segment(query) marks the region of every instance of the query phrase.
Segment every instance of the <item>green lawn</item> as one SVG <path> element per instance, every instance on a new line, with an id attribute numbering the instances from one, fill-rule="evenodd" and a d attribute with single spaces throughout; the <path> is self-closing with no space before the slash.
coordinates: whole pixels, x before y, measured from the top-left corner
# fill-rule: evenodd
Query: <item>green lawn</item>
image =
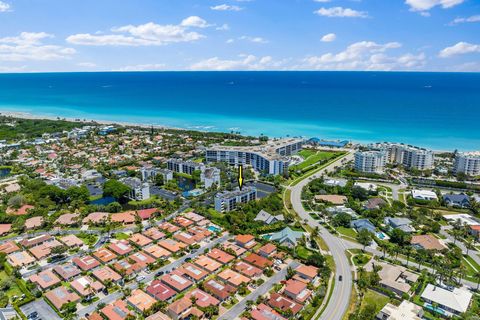
<path id="1" fill-rule="evenodd" d="M 315 164 L 316 163 L 323 160 L 328 160 L 334 157 L 336 153 L 332 152 L 319 151 L 309 156 L 301 163 L 297 165 L 292 167 L 294 171 L 298 170 L 301 170 Z"/>
<path id="2" fill-rule="evenodd" d="M 77 237 L 83 241 L 86 245 L 91 246 L 95 244 L 97 242 L 98 238 L 99 237 L 94 234 L 82 233 L 78 233 L 80 234 L 77 234 Z"/>
<path id="3" fill-rule="evenodd" d="M 299 257 L 303 259 L 307 259 L 312 253 L 312 251 L 303 246 L 297 246 L 296 248 L 296 252 L 298 256 Z"/>
<path id="4" fill-rule="evenodd" d="M 342 235 L 355 239 L 357 234 L 355 230 L 351 228 L 346 228 L 341 226 L 336 228 L 337 232 L 338 232 Z"/>
<path id="5" fill-rule="evenodd" d="M 15 284 L 15 279 L 12 277 L 10 282 L 11 284 L 10 288 L 5 292 L 6 296 L 7 296 L 10 298 L 14 296 L 20 297 L 23 293 L 16 283 Z M 0 274 L 0 283 L 2 283 L 5 281 L 9 279 L 9 277 L 5 271 L 1 271 Z M 4 307 L 5 306 L 0 306 L 0 307 Z"/>
<path id="6" fill-rule="evenodd" d="M 480 267 L 471 257 L 467 256 L 468 257 L 463 257 L 463 263 L 466 268 L 466 278 L 471 281 L 474 282 L 478 282 L 478 279 L 475 277 L 476 273 L 475 269 L 478 271 L 480 271 Z"/>
<path id="7" fill-rule="evenodd" d="M 366 305 L 371 305 L 375 304 L 376 308 L 376 310 L 375 314 L 379 312 L 390 300 L 389 297 L 383 295 L 371 290 L 367 290 L 363 299 L 361 306 L 362 310 Z"/>
<path id="8" fill-rule="evenodd" d="M 313 155 L 317 152 L 316 150 L 308 149 L 304 149 L 300 151 L 299 150 L 298 155 L 299 155 L 303 158 L 305 159 Z"/>
<path id="9" fill-rule="evenodd" d="M 127 240 L 130 236 L 128 234 L 121 232 L 120 233 L 116 233 L 115 236 L 116 239 L 119 240 Z"/>
<path id="10" fill-rule="evenodd" d="M 359 266 L 363 266 L 362 267 L 367 264 L 370 260 L 372 256 L 368 254 L 364 254 L 362 253 L 355 255 L 352 260 L 357 267 Z"/>

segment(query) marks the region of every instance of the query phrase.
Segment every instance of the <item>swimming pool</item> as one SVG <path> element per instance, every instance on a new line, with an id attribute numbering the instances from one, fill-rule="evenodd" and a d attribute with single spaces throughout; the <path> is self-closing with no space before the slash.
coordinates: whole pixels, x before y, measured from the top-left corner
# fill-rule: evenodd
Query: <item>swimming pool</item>
<path id="1" fill-rule="evenodd" d="M 213 225 L 209 225 L 207 228 L 209 231 L 214 232 L 221 232 L 221 228 L 220 228 L 217 226 Z"/>
<path id="2" fill-rule="evenodd" d="M 377 232 L 376 235 L 378 239 L 379 237 L 379 239 L 383 240 L 387 237 L 386 236 L 383 232 Z"/>

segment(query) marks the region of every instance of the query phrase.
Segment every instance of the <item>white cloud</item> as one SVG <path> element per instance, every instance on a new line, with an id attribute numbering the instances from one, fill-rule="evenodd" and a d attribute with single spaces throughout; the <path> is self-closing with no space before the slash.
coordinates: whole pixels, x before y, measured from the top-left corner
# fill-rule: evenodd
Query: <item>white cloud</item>
<path id="1" fill-rule="evenodd" d="M 6 3 L 7 2 L 0 1 L 0 12 L 4 12 L 11 11 L 11 7 L 10 4 Z"/>
<path id="2" fill-rule="evenodd" d="M 230 28 L 228 24 L 223 24 L 223 25 L 216 27 L 216 30 L 222 31 L 226 31 L 230 30 Z"/>
<path id="3" fill-rule="evenodd" d="M 43 32 L 34 33 L 30 32 L 22 32 L 19 36 L 0 38 L 0 61 L 18 61 L 35 60 L 40 61 L 53 60 L 68 59 L 76 52 L 74 49 L 56 45 L 47 45 L 43 43 L 43 40 L 50 38 L 54 36 Z"/>
<path id="4" fill-rule="evenodd" d="M 327 3 L 332 1 L 330 0 L 314 0 L 314 2 L 323 3 Z"/>
<path id="5" fill-rule="evenodd" d="M 203 19 L 197 16 L 192 16 L 185 19 L 178 25 L 161 25 L 151 22 L 140 25 L 128 25 L 110 29 L 115 34 L 91 34 L 87 33 L 71 35 L 66 40 L 72 44 L 98 46 L 158 46 L 182 42 L 192 42 L 204 38 L 205 36 L 195 31 L 191 31 L 190 28 L 204 28 L 208 26 L 207 22 Z"/>
<path id="6" fill-rule="evenodd" d="M 0 73 L 13 73 L 22 72 L 26 72 L 27 66 L 12 67 L 6 66 L 0 66 Z"/>
<path id="7" fill-rule="evenodd" d="M 480 15 L 476 15 L 465 18 L 457 18 L 453 20 L 450 24 L 450 25 L 454 25 L 464 23 L 469 23 L 480 22 Z"/>
<path id="8" fill-rule="evenodd" d="M 165 64 L 140 64 L 138 65 L 127 66 L 114 70 L 115 71 L 122 71 L 126 72 L 131 71 L 154 71 L 165 70 L 166 66 Z"/>
<path id="9" fill-rule="evenodd" d="M 464 0 L 406 0 L 405 3 L 410 6 L 410 10 L 413 11 L 427 11 L 433 8 L 433 7 L 440 6 L 445 9 L 453 7 L 460 4 L 464 2 Z"/>
<path id="10" fill-rule="evenodd" d="M 217 71 L 240 70 L 269 70 L 281 68 L 284 65 L 285 61 L 276 61 L 270 56 L 257 57 L 253 55 L 240 55 L 238 59 L 226 60 L 215 57 L 200 61 L 190 66 L 190 70 L 208 70 Z"/>
<path id="11" fill-rule="evenodd" d="M 261 37 L 260 37 L 243 36 L 239 37 L 240 40 L 244 40 L 255 43 L 260 43 L 265 44 L 263 43 L 268 43 L 268 40 L 265 39 Z"/>
<path id="12" fill-rule="evenodd" d="M 313 12 L 316 14 L 322 16 L 330 17 L 334 17 L 361 18 L 366 18 L 368 17 L 368 13 L 364 11 L 357 11 L 349 8 L 337 7 L 325 8 L 323 7 Z"/>
<path id="13" fill-rule="evenodd" d="M 93 68 L 97 66 L 95 63 L 89 62 L 81 62 L 77 64 L 78 66 L 83 67 L 89 68 Z"/>
<path id="14" fill-rule="evenodd" d="M 345 50 L 338 53 L 327 53 L 320 56 L 311 56 L 304 59 L 303 64 L 297 68 L 321 70 L 407 70 L 419 68 L 424 65 L 426 57 L 423 53 L 417 54 L 405 54 L 398 56 L 390 56 L 386 54 L 387 51 L 401 47 L 401 44 L 397 42 L 391 42 L 383 44 L 379 44 L 371 41 L 361 41 L 350 45 Z"/>
<path id="15" fill-rule="evenodd" d="M 330 33 L 325 35 L 321 38 L 322 43 L 323 42 L 331 42 L 335 40 L 336 39 L 336 35 L 334 33 Z"/>
<path id="16" fill-rule="evenodd" d="M 222 5 L 220 5 L 209 7 L 213 10 L 218 11 L 239 11 L 243 10 L 243 8 L 235 5 L 220 4 Z"/>
<path id="17" fill-rule="evenodd" d="M 235 40 L 231 38 L 227 40 L 226 43 L 229 44 L 236 42 L 235 41 Z"/>
<path id="18" fill-rule="evenodd" d="M 210 26 L 207 22 L 207 21 L 197 16 L 191 16 L 186 18 L 181 22 L 181 26 L 188 27 L 206 28 L 206 27 Z"/>
<path id="19" fill-rule="evenodd" d="M 439 57 L 444 58 L 448 58 L 456 55 L 460 55 L 470 53 L 480 53 L 480 45 L 478 44 L 473 44 L 465 42 L 458 42 L 458 43 L 452 46 L 444 48 L 444 49 L 440 51 L 439 56 Z"/>

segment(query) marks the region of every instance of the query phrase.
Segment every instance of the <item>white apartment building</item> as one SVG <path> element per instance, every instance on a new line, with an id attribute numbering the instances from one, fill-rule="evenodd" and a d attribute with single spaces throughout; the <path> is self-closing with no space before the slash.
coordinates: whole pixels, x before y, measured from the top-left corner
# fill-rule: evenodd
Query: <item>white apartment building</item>
<path id="1" fill-rule="evenodd" d="M 215 204 L 215 210 L 219 212 L 227 212 L 235 209 L 239 203 L 245 203 L 256 200 L 256 194 L 257 196 L 256 188 L 252 187 L 244 187 L 242 190 L 238 189 L 231 191 L 225 191 L 217 193 L 214 200 Z"/>
<path id="2" fill-rule="evenodd" d="M 396 143 L 381 143 L 377 144 L 371 145 L 371 147 L 378 150 L 382 150 L 386 151 L 387 155 L 387 162 L 402 165 L 407 168 L 421 170 L 428 170 L 433 168 L 434 162 L 434 155 L 433 151 L 413 146 Z"/>
<path id="3" fill-rule="evenodd" d="M 251 165 L 254 170 L 264 173 L 274 175 L 280 175 L 288 173 L 288 168 L 290 164 L 289 156 L 293 155 L 302 149 L 303 139 L 280 139 L 282 140 L 269 141 L 268 145 L 252 146 L 212 146 L 206 150 L 206 158 L 207 162 L 225 162 L 231 165 Z"/>
<path id="4" fill-rule="evenodd" d="M 459 153 L 456 155 L 454 167 L 454 172 L 457 173 L 462 172 L 469 176 L 476 176 L 480 175 L 480 150 L 475 152 Z"/>
<path id="5" fill-rule="evenodd" d="M 355 170 L 360 172 L 375 173 L 383 173 L 387 159 L 387 153 L 384 151 L 376 151 L 372 150 L 370 151 L 359 151 L 355 153 L 355 163 L 354 161 Z"/>

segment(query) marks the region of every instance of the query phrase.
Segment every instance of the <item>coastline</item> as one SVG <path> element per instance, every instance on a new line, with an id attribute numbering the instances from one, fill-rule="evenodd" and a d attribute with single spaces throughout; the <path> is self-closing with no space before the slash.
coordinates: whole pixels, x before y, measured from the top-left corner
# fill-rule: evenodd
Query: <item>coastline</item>
<path id="1" fill-rule="evenodd" d="M 4 116 L 16 118 L 36 120 L 52 120 L 56 121 L 61 120 L 72 122 L 81 123 L 87 125 L 90 123 L 94 123 L 104 125 L 117 125 L 133 127 L 149 128 L 153 127 L 157 129 L 164 129 L 187 130 L 183 128 L 179 128 L 163 125 L 150 125 L 142 123 L 128 122 L 124 122 L 112 120 L 88 119 L 84 119 L 60 116 L 36 115 L 29 112 L 13 111 L 0 110 L 0 116 Z"/>
<path id="2" fill-rule="evenodd" d="M 34 114 L 30 112 L 4 110 L 0 109 L 0 116 L 4 116 L 16 118 L 38 120 L 52 120 L 56 121 L 61 120 L 79 123 L 87 125 L 91 123 L 94 123 L 102 125 L 118 125 L 128 127 L 150 128 L 161 129 L 171 129 L 185 131 L 189 131 L 189 130 L 201 132 L 223 132 L 218 130 L 202 130 L 199 128 L 185 128 L 166 125 L 152 124 L 147 124 L 139 122 L 133 122 L 123 121 L 88 118 L 81 118 L 57 116 L 37 114 Z M 367 144 L 380 142 L 381 138 L 377 141 L 361 141 L 349 140 L 353 144 Z M 454 152 L 452 150 L 446 150 L 431 148 L 436 153 Z M 402 141 L 390 141 L 393 142 L 397 142 L 402 143 Z M 248 134 L 240 134 L 246 136 Z M 333 139 L 325 139 L 328 140 L 335 140 Z M 311 136 L 306 138 L 312 138 Z"/>

